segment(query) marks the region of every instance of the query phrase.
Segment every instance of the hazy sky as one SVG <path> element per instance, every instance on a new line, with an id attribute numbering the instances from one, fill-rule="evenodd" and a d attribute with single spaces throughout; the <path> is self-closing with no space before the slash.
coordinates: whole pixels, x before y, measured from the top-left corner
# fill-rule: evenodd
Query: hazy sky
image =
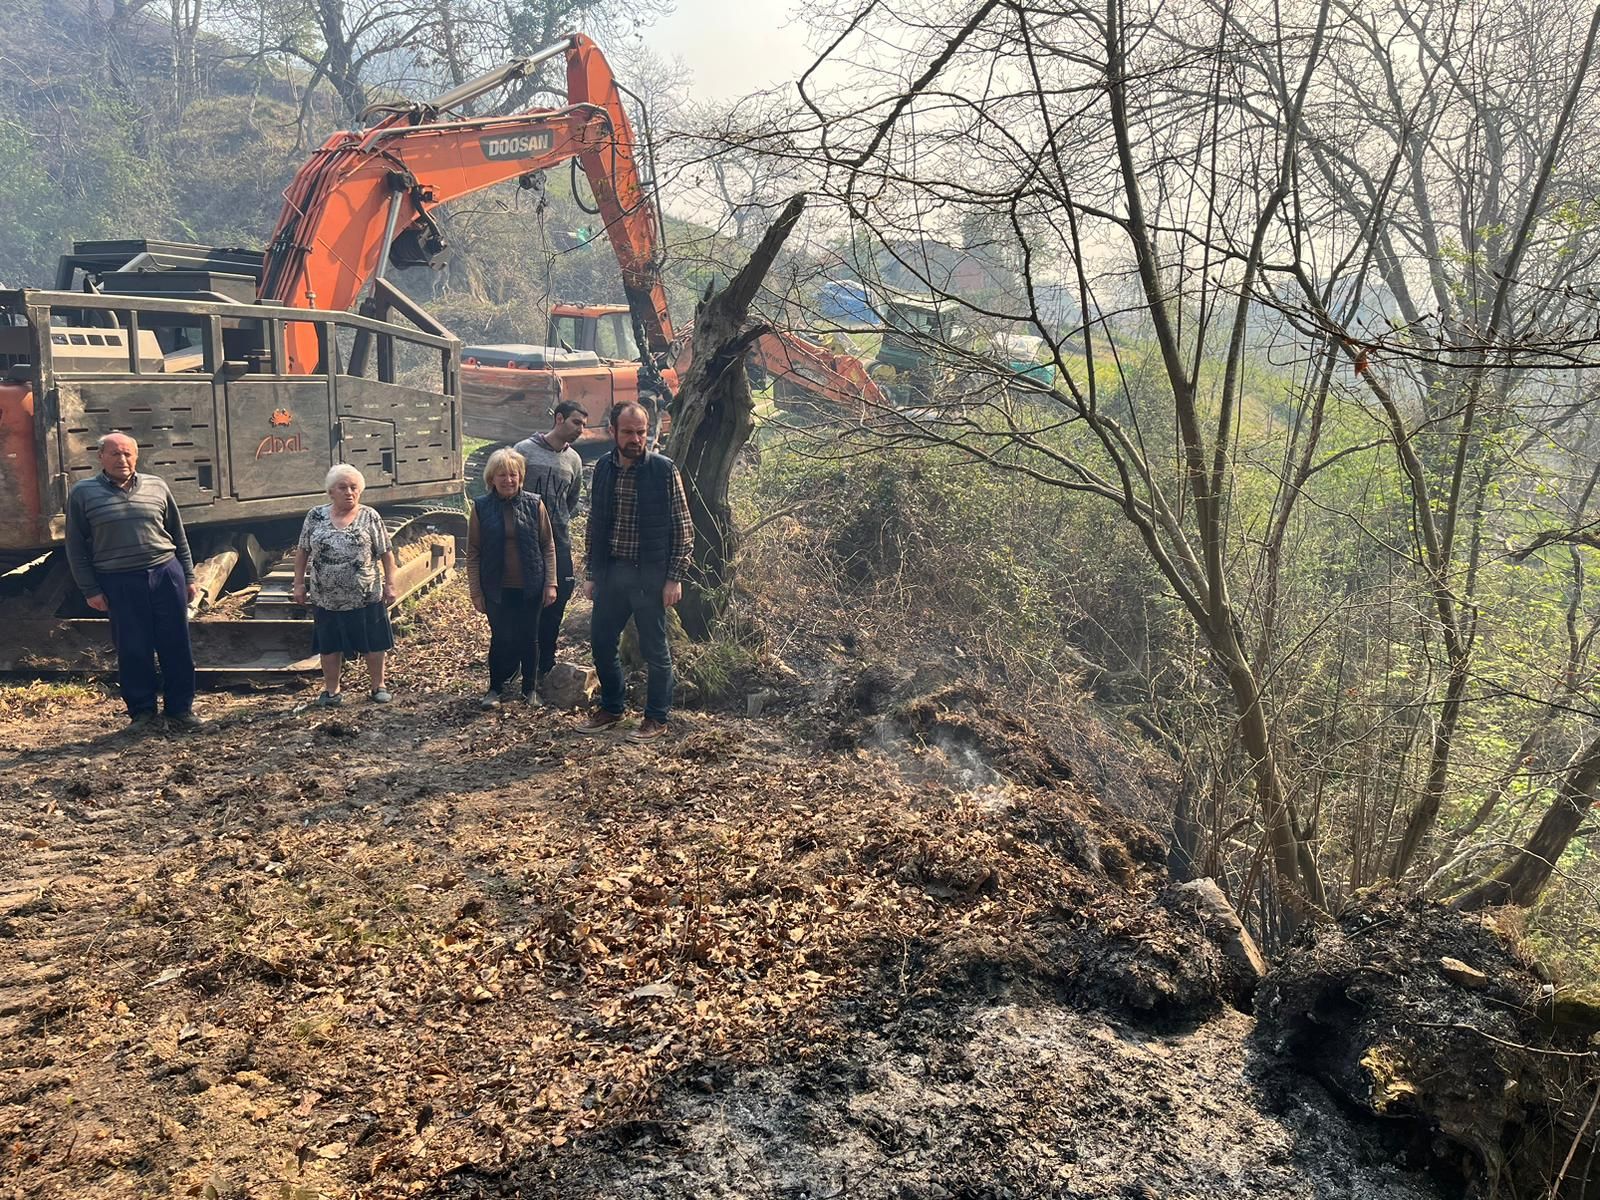
<path id="1" fill-rule="evenodd" d="M 805 45 L 804 29 L 791 19 L 795 0 L 677 0 L 675 14 L 654 25 L 645 38 L 662 56 L 682 58 L 694 74 L 690 93 L 699 100 L 725 100 L 794 80 L 812 62 Z"/>

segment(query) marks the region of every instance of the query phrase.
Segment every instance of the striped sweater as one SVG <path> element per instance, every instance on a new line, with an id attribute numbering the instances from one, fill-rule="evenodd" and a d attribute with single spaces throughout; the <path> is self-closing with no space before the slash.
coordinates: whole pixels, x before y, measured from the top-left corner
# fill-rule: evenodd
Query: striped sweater
<path id="1" fill-rule="evenodd" d="M 176 555 L 188 581 L 194 582 L 194 566 L 178 507 L 166 482 L 155 476 L 135 472 L 127 489 L 121 488 L 103 473 L 73 485 L 67 505 L 66 549 L 73 578 L 87 599 L 103 593 L 96 574 L 140 570 L 162 565 Z"/>

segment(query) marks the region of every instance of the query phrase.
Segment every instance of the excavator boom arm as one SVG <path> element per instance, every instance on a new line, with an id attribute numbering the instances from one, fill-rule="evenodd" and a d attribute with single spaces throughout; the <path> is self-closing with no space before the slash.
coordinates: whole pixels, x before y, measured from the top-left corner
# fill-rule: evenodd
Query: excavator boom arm
<path id="1" fill-rule="evenodd" d="M 875 381 L 871 379 L 860 360 L 851 355 L 838 353 L 794 334 L 775 330 L 761 335 L 750 353 L 774 378 L 785 380 L 795 389 L 849 409 L 880 408 L 886 405 L 886 399 Z"/>
<path id="2" fill-rule="evenodd" d="M 652 356 L 665 356 L 674 338 L 658 267 L 658 215 L 639 175 L 636 145 L 615 78 L 599 49 L 582 34 L 564 38 L 569 106 L 505 116 L 440 121 L 435 106 L 417 106 L 391 115 L 368 130 L 337 133 L 313 154 L 286 191 L 284 209 L 266 254 L 259 297 L 293 307 L 349 308 L 374 276 L 382 276 L 396 227 L 423 243 L 438 236 L 430 211 L 454 199 L 576 159 L 587 176 L 620 267 L 628 301 Z M 314 330 L 290 328 L 290 372 L 305 373 L 316 369 L 317 348 Z M 459 103 L 465 88 L 440 99 Z M 525 62 L 552 57 L 555 47 Z"/>
<path id="3" fill-rule="evenodd" d="M 791 390 L 864 417 L 868 410 L 886 407 L 889 401 L 860 359 L 850 354 L 836 352 L 824 345 L 791 332 L 770 328 L 755 340 L 747 352 L 748 359 Z M 680 379 L 686 377 L 692 362 L 693 328 L 692 323 L 682 330 L 675 368 Z"/>

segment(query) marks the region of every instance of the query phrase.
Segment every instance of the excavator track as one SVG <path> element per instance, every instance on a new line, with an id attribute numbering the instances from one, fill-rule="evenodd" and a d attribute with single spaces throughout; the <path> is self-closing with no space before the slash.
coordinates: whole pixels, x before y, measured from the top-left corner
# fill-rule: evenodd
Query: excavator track
<path id="1" fill-rule="evenodd" d="M 190 629 L 197 671 L 203 683 L 218 686 L 234 683 L 286 681 L 318 670 L 318 658 L 311 653 L 311 624 L 307 610 L 292 603 L 293 553 L 291 547 L 274 562 L 257 583 L 236 596 L 201 597 L 202 611 L 191 618 Z M 12 612 L 0 632 L 0 673 L 58 677 L 109 674 L 116 668 L 107 620 L 50 616 L 71 586 L 63 555 L 58 551 L 0 576 L 0 594 Z M 465 509 L 445 503 L 385 507 L 381 511 L 400 565 L 395 608 L 447 581 L 466 536 Z M 217 563 L 218 590 L 236 556 L 232 550 L 197 565 L 203 588 L 208 564 Z"/>

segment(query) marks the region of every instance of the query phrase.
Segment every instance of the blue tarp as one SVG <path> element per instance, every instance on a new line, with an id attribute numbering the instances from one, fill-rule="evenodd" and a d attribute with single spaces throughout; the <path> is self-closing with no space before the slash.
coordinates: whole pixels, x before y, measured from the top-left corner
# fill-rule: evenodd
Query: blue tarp
<path id="1" fill-rule="evenodd" d="M 828 281 L 819 288 L 817 303 L 819 316 L 823 319 L 849 326 L 877 326 L 881 321 L 868 300 L 865 287 L 856 281 Z"/>

